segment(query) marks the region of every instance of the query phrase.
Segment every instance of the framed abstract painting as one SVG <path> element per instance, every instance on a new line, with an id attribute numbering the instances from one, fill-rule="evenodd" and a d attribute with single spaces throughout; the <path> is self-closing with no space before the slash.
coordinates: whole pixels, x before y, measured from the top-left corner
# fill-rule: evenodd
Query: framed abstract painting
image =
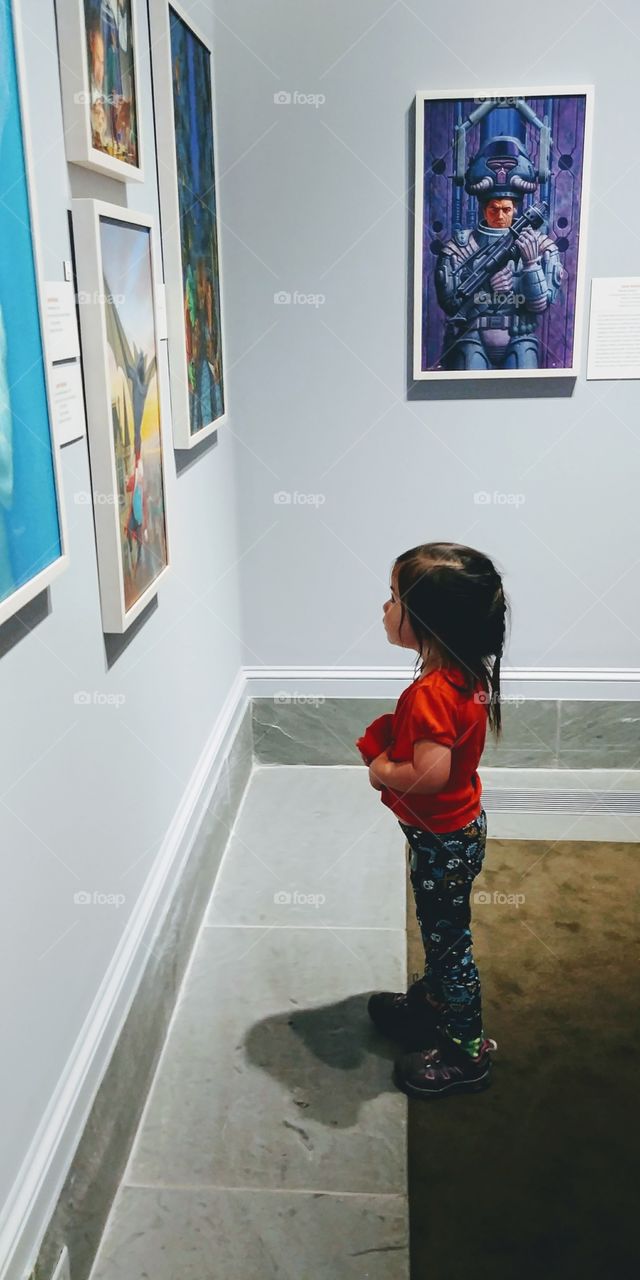
<path id="1" fill-rule="evenodd" d="M 24 84 L 20 7 L 16 0 L 0 0 L 0 267 L 0 624 L 46 588 L 68 564 L 65 523 L 61 495 L 58 448 L 53 437 L 45 331 L 41 302 L 40 273 L 37 247 L 39 238 L 30 160 L 31 150 L 26 111 L 20 87 Z"/>
<path id="2" fill-rule="evenodd" d="M 413 373 L 414 380 L 577 376 L 579 368 L 582 333 L 587 205 L 589 192 L 593 98 L 592 85 L 501 90 L 424 92 L 416 95 L 416 130 Z"/>
<path id="3" fill-rule="evenodd" d="M 126 182 L 143 180 L 140 114 L 139 38 L 138 17 L 140 0 L 56 0 L 66 154 L 68 160 Z"/>
<path id="4" fill-rule="evenodd" d="M 213 116 L 212 51 L 206 39 L 176 5 L 165 0 L 149 0 L 162 236 L 165 278 L 174 445 L 182 450 L 192 448 L 218 428 L 225 418 L 225 396 L 223 364 L 221 279 L 218 234 L 216 169 Z"/>
<path id="5" fill-rule="evenodd" d="M 157 286 L 153 221 L 149 216 L 101 201 L 83 198 L 72 201 L 77 282 L 102 615 L 105 632 L 124 632 L 156 593 L 169 565 L 166 508 L 166 477 L 160 380 L 158 366 Z"/>

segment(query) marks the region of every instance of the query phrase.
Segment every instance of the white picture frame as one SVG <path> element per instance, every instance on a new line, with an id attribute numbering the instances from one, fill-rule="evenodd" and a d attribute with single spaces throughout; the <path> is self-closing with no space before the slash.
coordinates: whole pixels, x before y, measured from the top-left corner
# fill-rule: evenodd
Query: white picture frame
<path id="1" fill-rule="evenodd" d="M 219 191 L 216 136 L 215 87 L 213 80 L 213 51 L 209 40 L 180 5 L 172 0 L 150 0 L 149 4 L 159 187 L 161 234 L 164 259 L 173 438 L 176 449 L 188 450 L 197 446 L 227 421 L 224 357 L 226 350 L 224 327 L 223 271 L 219 229 L 218 198 Z M 210 135 L 215 213 L 213 258 L 217 261 L 217 311 L 214 302 L 221 376 L 216 394 L 222 396 L 222 410 L 194 430 L 193 417 L 202 417 L 202 407 L 190 396 L 189 370 L 185 329 L 185 293 L 183 255 L 183 237 L 179 193 L 170 19 L 170 10 L 202 47 L 208 61 L 208 84 L 211 96 L 211 112 L 207 119 Z M 196 180 L 188 184 L 191 191 Z"/>
<path id="2" fill-rule="evenodd" d="M 160 354 L 162 349 L 159 322 L 159 298 L 162 287 L 157 271 L 158 255 L 154 217 L 102 200 L 80 198 L 72 200 L 72 210 L 81 337 L 102 618 L 104 632 L 124 633 L 155 595 L 171 566 L 167 508 L 167 473 L 166 422 Z M 119 406 L 131 442 L 131 427 L 142 435 L 152 380 L 146 383 L 140 421 L 136 422 L 132 383 L 119 373 L 108 334 L 114 330 L 109 307 L 123 308 L 128 292 L 105 293 L 103 269 L 104 223 L 148 231 L 151 294 L 150 319 L 154 337 L 147 349 L 155 363 L 154 412 L 157 403 L 157 445 L 153 439 L 148 449 L 157 454 L 162 502 L 162 537 L 154 540 L 162 545 L 163 555 L 157 557 L 158 570 L 130 604 L 126 601 L 136 576 L 126 567 L 134 562 L 131 538 L 126 547 L 121 524 L 129 509 L 126 493 L 134 473 L 130 473 L 126 486 L 118 473 L 116 437 Z M 133 361 L 144 348 L 137 340 L 138 331 L 127 333 Z M 116 400 L 113 394 L 114 367 L 121 380 Z M 140 289 L 131 289 L 129 297 L 137 299 L 136 311 L 140 311 Z M 143 546 L 142 534 L 137 540 L 137 573 Z M 123 267 L 120 285 L 127 285 Z"/>
<path id="3" fill-rule="evenodd" d="M 39 222 L 35 192 L 36 188 L 31 130 L 27 102 L 23 28 L 20 0 L 13 0 L 8 9 L 8 21 L 11 25 L 17 102 L 14 98 L 22 144 L 24 181 L 29 224 L 30 242 L 41 353 L 41 363 L 51 456 L 52 491 L 55 503 L 60 554 L 47 565 L 0 600 L 0 625 L 4 624 L 22 608 L 51 585 L 69 567 L 68 532 L 62 486 L 60 448 L 55 434 L 52 398 L 50 342 L 44 304 L 44 280 L 41 263 Z M 10 100 L 13 76 L 6 76 L 0 90 Z M 36 493 L 30 495 L 35 503 L 39 500 Z M 3 51 L 5 56 L 9 53 L 8 42 Z"/>
<path id="4" fill-rule="evenodd" d="M 594 93 L 593 85 L 576 85 L 494 88 L 479 90 L 473 88 L 420 91 L 415 98 L 415 171 L 412 372 L 414 382 L 447 380 L 547 378 L 577 377 L 581 367 L 584 327 L 585 295 L 586 246 L 591 169 Z M 491 368 L 427 368 L 429 361 L 424 358 L 425 330 L 425 200 L 425 104 L 442 100 L 483 102 L 490 99 L 502 99 L 512 103 L 514 99 L 570 97 L 584 95 L 585 103 L 579 233 L 577 266 L 572 283 L 573 295 L 573 337 L 570 363 L 555 367 Z M 443 160 L 449 180 L 455 167 L 455 155 Z M 451 236 L 451 228 L 446 228 L 444 237 Z M 443 352 L 447 350 L 446 340 L 442 345 Z"/>
<path id="5" fill-rule="evenodd" d="M 94 145 L 91 119 L 92 105 L 92 89 L 89 70 L 86 16 L 87 0 L 56 0 L 58 23 L 59 61 L 65 134 L 66 155 L 69 161 L 124 182 L 140 182 L 144 180 L 144 144 L 140 105 L 140 0 L 126 0 L 131 6 L 131 21 L 127 36 L 132 42 L 133 98 L 137 146 L 136 163 L 122 159 Z"/>

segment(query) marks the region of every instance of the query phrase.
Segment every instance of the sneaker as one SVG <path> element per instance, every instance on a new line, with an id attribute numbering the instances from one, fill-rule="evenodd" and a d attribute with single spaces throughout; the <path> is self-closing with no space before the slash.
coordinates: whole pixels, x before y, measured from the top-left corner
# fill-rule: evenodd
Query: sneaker
<path id="1" fill-rule="evenodd" d="M 491 1063 L 490 1052 L 497 1049 L 496 1041 L 485 1037 L 476 1056 L 471 1056 L 452 1042 L 449 1037 L 439 1032 L 437 1045 L 401 1056 L 396 1062 L 393 1077 L 395 1085 L 411 1097 L 422 1099 L 440 1097 L 453 1092 L 477 1092 L 488 1088 L 491 1082 Z"/>
<path id="2" fill-rule="evenodd" d="M 435 1043 L 438 1030 L 446 1012 L 446 1005 L 433 1003 L 427 997 L 424 985 L 420 980 L 412 984 L 406 993 L 381 992 L 372 994 L 368 1002 L 368 1013 L 374 1024 L 381 1033 L 409 1048 L 419 1048 L 429 1043 Z"/>

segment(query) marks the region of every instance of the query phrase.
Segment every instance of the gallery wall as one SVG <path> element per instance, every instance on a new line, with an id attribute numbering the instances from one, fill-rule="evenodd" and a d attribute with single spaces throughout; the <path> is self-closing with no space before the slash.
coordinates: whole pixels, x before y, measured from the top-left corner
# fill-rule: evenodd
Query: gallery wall
<path id="1" fill-rule="evenodd" d="M 159 588 L 157 600 L 123 637 L 104 638 L 101 619 L 87 442 L 80 440 L 62 449 L 62 476 L 69 537 L 70 566 L 51 587 L 48 603 L 39 598 L 0 628 L 1 779 L 2 919 L 2 1005 L 0 1205 L 4 1203 L 54 1093 L 131 916 L 156 865 L 162 843 L 239 672 L 241 626 L 238 587 L 234 457 L 237 420 L 232 408 L 224 426 L 177 470 L 173 448 L 167 448 L 167 493 L 173 566 Z M 33 162 L 43 278 L 60 281 L 70 252 L 68 213 L 71 197 L 90 194 L 157 214 L 148 39 L 143 28 L 140 98 L 144 127 L 151 150 L 145 183 L 125 185 L 66 164 L 53 4 L 24 0 L 27 102 L 33 138 Z M 242 366 L 234 370 L 234 350 L 239 350 L 232 317 L 226 329 L 228 390 L 231 398 Z M 78 891 L 122 898 L 123 902 L 78 906 L 73 897 Z M 199 26 L 212 35 L 213 17 L 199 5 Z M 222 170 L 238 158 L 221 145 Z M 166 351 L 162 343 L 162 377 L 167 391 Z M 228 285 L 232 290 L 236 265 L 229 262 Z M 223 254 L 228 233 L 221 229 Z"/>
<path id="2" fill-rule="evenodd" d="M 586 277 L 638 274 L 638 234 L 632 214 L 640 195 L 640 169 L 621 121 L 633 118 L 640 17 L 630 0 L 588 6 L 544 0 L 520 23 L 471 3 L 450 7 L 400 0 L 182 1 L 214 45 L 228 420 L 197 455 L 179 463 L 168 448 L 167 492 L 173 563 L 154 604 L 123 638 L 105 640 L 101 621 L 87 445 L 82 439 L 61 451 L 71 565 L 50 590 L 1 629 L 2 740 L 3 1002 L 1 1204 L 5 1202 L 156 861 L 161 845 L 241 666 L 407 667 L 402 655 L 388 649 L 380 622 L 392 559 L 406 547 L 432 538 L 468 542 L 490 553 L 504 572 L 515 615 L 508 665 L 529 668 L 635 668 L 640 625 L 636 572 L 638 383 L 586 383 L 583 370 L 569 396 L 555 386 L 407 390 L 409 358 L 411 111 L 417 89 L 480 91 L 508 82 L 536 85 L 595 84 L 596 98 Z M 72 196 L 97 195 L 157 215 L 154 156 L 143 183 L 129 188 L 66 164 L 53 4 L 21 0 L 26 42 L 26 84 L 44 279 L 59 280 L 70 253 L 68 213 Z M 153 139 L 148 38 L 142 29 L 140 103 L 147 140 Z M 79 889 L 125 899 L 116 905 L 79 911 L 72 898 Z"/>
<path id="3" fill-rule="evenodd" d="M 443 539 L 469 543 L 489 553 L 502 568 L 514 610 L 508 666 L 520 668 L 637 668 L 640 609 L 637 575 L 638 382 L 585 382 L 585 349 L 579 378 L 569 397 L 539 381 L 529 392 L 513 387 L 427 387 L 407 398 L 407 310 L 411 225 L 411 106 L 417 90 L 451 89 L 471 94 L 514 82 L 527 86 L 595 85 L 595 109 L 584 314 L 590 277 L 640 274 L 639 240 L 632 212 L 640 195 L 640 172 L 624 121 L 634 116 L 640 17 L 630 0 L 586 6 L 579 0 L 540 0 L 533 21 L 505 22 L 503 11 L 469 3 L 453 6 L 385 0 L 311 3 L 217 0 L 216 51 L 220 99 L 235 106 L 225 117 L 225 146 L 245 159 L 225 179 L 225 205 L 233 227 L 227 258 L 238 284 L 229 301 L 232 316 L 244 313 L 247 353 L 233 406 L 242 423 L 241 488 L 253 498 L 240 505 L 243 557 L 241 575 L 245 617 L 245 660 L 250 666 L 361 667 L 407 664 L 386 642 L 380 619 L 393 556 L 418 542 Z M 616 698 L 619 684 L 600 684 L 591 696 Z M 537 696 L 564 696 L 558 682 L 548 681 Z M 588 680 L 578 696 L 590 697 Z"/>

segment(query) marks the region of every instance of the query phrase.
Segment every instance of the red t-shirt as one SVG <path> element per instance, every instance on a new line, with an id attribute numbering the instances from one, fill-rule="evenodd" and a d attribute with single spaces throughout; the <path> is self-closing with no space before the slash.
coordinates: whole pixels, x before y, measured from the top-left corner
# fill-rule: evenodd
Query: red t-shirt
<path id="1" fill-rule="evenodd" d="M 451 748 L 451 772 L 446 786 L 438 794 L 418 794 L 412 791 L 405 796 L 384 786 L 380 793 L 382 802 L 392 810 L 398 819 L 408 825 L 437 832 L 458 830 L 477 817 L 481 809 L 482 784 L 476 771 L 484 748 L 488 715 L 488 703 L 484 694 L 479 698 L 461 693 L 463 678 L 459 669 L 434 670 L 415 681 L 400 695 L 393 717 L 391 745 L 388 752 L 390 761 L 399 762 L 413 760 L 413 745 L 420 740 L 429 740 Z M 483 692 L 479 682 L 476 693 Z"/>

